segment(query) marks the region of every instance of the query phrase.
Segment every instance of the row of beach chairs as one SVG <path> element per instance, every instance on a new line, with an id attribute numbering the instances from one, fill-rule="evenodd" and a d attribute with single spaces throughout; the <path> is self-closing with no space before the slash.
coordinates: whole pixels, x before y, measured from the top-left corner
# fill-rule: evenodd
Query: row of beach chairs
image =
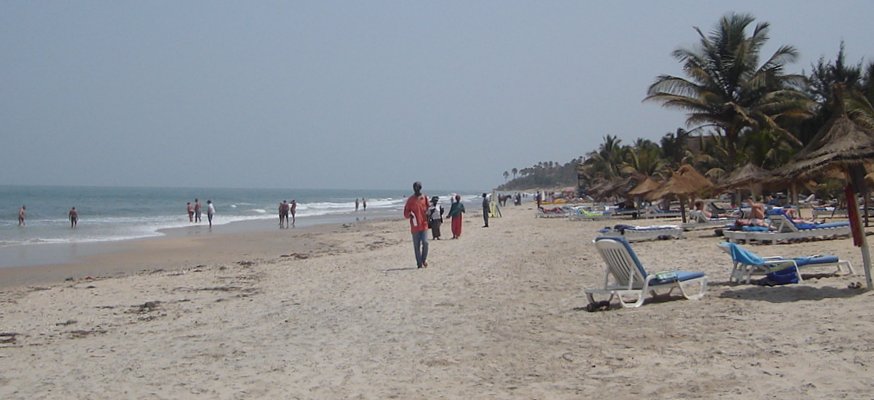
<path id="1" fill-rule="evenodd" d="M 586 309 L 593 311 L 608 305 L 615 297 L 622 307 L 638 307 L 643 304 L 647 295 L 669 295 L 675 290 L 679 290 L 685 299 L 701 299 L 706 294 L 708 277 L 702 272 L 675 270 L 655 273 L 651 273 L 645 268 L 627 240 L 622 237 L 601 236 L 594 240 L 594 244 L 606 265 L 603 286 L 584 289 L 589 303 Z M 733 265 L 729 279 L 730 283 L 750 282 L 753 275 L 763 275 L 783 271 L 787 271 L 796 276 L 796 282 L 802 282 L 800 269 L 804 267 L 837 267 L 838 272 L 856 274 L 851 263 L 830 255 L 819 255 L 803 257 L 761 257 L 734 243 L 720 243 L 720 247 L 730 255 Z M 596 302 L 595 295 L 609 297 L 606 301 Z"/>

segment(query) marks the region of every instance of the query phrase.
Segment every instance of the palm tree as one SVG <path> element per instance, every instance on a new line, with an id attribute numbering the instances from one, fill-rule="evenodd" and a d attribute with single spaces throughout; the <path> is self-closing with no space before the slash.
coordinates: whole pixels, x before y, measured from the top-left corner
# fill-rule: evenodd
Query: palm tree
<path id="1" fill-rule="evenodd" d="M 601 144 L 597 152 L 593 152 L 587 161 L 593 165 L 596 172 L 604 178 L 608 179 L 620 176 L 621 163 L 622 163 L 624 150 L 620 143 L 622 140 L 615 136 L 607 135 L 603 138 L 605 142 Z"/>
<path id="2" fill-rule="evenodd" d="M 514 180 L 516 179 L 518 171 L 518 169 L 514 167 L 514 168 L 511 169 L 511 172 L 513 176 Z"/>
<path id="3" fill-rule="evenodd" d="M 681 165 L 686 154 L 686 141 L 689 136 L 689 132 L 681 128 L 677 128 L 676 132 L 674 133 L 669 132 L 663 136 L 660 142 L 661 156 L 672 169 L 676 169 Z"/>
<path id="4" fill-rule="evenodd" d="M 661 156 L 661 150 L 658 145 L 651 141 L 644 139 L 637 139 L 633 147 L 628 150 L 625 155 L 625 160 L 621 165 L 621 172 L 626 175 L 632 175 L 642 178 L 660 175 L 663 171 L 665 164 Z"/>
<path id="5" fill-rule="evenodd" d="M 809 83 L 808 88 L 809 94 L 817 104 L 816 111 L 813 117 L 804 126 L 802 133 L 802 139 L 806 144 L 833 115 L 838 107 L 836 103 L 835 92 L 837 85 L 843 86 L 843 102 L 842 106 L 850 115 L 854 110 L 859 111 L 860 101 L 864 104 L 862 63 L 855 65 L 848 65 L 845 59 L 845 45 L 841 42 L 838 53 L 834 61 L 826 61 L 823 56 L 812 67 L 812 71 L 808 79 Z M 860 115 L 864 117 L 864 112 Z"/>
<path id="6" fill-rule="evenodd" d="M 780 134 L 797 145 L 801 144 L 793 134 L 780 126 L 779 122 L 807 118 L 809 99 L 798 88 L 803 86 L 804 77 L 799 75 L 787 75 L 783 73 L 784 65 L 797 59 L 798 53 L 793 46 L 781 46 L 763 63 L 759 66 L 759 52 L 768 39 L 769 23 L 758 23 L 750 36 L 746 31 L 755 18 L 750 15 L 732 13 L 723 17 L 713 31 L 708 36 L 695 27 L 700 39 L 699 47 L 695 49 L 678 48 L 672 55 L 683 64 L 683 70 L 689 79 L 668 75 L 660 75 L 649 88 L 647 97 L 643 101 L 659 101 L 666 107 L 678 108 L 687 111 L 687 124 L 691 126 L 708 126 L 714 128 L 718 134 L 726 138 L 729 162 L 734 165 L 741 136 L 747 131 L 769 128 Z"/>
<path id="7" fill-rule="evenodd" d="M 506 182 L 508 180 L 509 176 L 510 175 L 508 171 L 504 171 L 503 174 L 503 176 Z"/>

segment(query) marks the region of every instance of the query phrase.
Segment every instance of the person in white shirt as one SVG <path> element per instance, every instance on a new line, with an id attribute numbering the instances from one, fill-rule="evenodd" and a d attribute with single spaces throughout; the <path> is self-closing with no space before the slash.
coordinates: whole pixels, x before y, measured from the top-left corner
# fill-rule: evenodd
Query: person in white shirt
<path id="1" fill-rule="evenodd" d="M 210 199 L 207 202 L 207 215 L 210 228 L 212 227 L 213 217 L 215 213 L 215 209 L 213 204 Z"/>

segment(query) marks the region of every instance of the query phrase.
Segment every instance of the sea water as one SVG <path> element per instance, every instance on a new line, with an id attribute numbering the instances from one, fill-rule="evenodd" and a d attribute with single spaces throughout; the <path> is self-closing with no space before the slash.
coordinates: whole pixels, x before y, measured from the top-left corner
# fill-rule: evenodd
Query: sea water
<path id="1" fill-rule="evenodd" d="M 278 205 L 284 200 L 297 202 L 297 227 L 355 219 L 365 215 L 369 217 L 399 217 L 409 191 L 397 190 L 268 189 L 173 188 L 25 186 L 0 186 L 0 248 L 15 246 L 32 246 L 41 244 L 107 242 L 163 235 L 160 230 L 190 226 L 186 203 L 199 199 L 202 205 L 202 224 L 207 224 L 207 200 L 212 200 L 216 210 L 214 225 L 220 225 L 241 221 L 274 219 L 278 222 Z M 67 212 L 75 206 L 79 216 L 77 229 L 71 229 Z M 26 205 L 26 227 L 18 227 L 18 210 L 22 205 Z M 442 204 L 448 209 L 449 193 L 440 194 Z M 355 199 L 359 199 L 359 211 L 355 210 Z M 366 212 L 361 203 L 361 198 L 366 199 Z M 465 201 L 476 196 L 465 195 Z"/>

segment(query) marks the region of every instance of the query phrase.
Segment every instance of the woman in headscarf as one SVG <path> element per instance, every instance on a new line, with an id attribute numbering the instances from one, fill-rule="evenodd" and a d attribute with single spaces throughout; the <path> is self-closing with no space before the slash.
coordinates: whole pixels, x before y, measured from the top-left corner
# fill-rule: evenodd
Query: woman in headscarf
<path id="1" fill-rule="evenodd" d="M 450 209 L 448 213 L 448 217 L 451 218 L 451 230 L 453 235 L 452 239 L 456 239 L 461 236 L 462 228 L 462 215 L 465 211 L 464 205 L 461 202 L 460 195 L 456 194 L 452 203 Z"/>

